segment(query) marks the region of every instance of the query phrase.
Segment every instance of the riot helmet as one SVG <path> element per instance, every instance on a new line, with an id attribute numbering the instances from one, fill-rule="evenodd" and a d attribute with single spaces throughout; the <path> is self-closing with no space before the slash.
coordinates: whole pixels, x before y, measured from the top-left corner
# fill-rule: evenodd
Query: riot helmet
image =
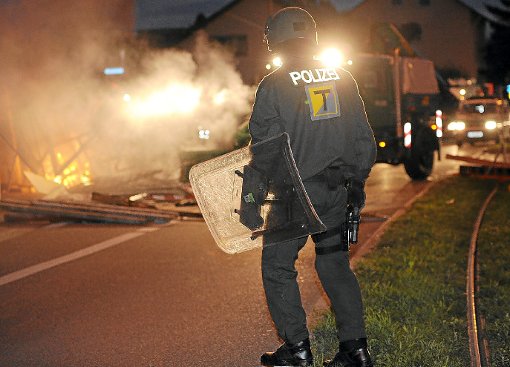
<path id="1" fill-rule="evenodd" d="M 297 7 L 287 7 L 277 12 L 268 18 L 265 28 L 264 39 L 267 44 L 269 51 L 274 51 L 281 44 L 288 41 L 299 40 L 303 40 L 315 46 L 318 44 L 317 37 L 316 24 L 314 18 L 304 9 Z"/>

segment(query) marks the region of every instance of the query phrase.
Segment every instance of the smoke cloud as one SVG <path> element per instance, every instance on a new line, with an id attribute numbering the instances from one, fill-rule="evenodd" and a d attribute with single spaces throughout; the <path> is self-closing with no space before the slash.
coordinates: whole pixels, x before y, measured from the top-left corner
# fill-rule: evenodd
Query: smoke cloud
<path id="1" fill-rule="evenodd" d="M 130 16 L 129 1 L 103 1 L 71 2 L 63 0 L 40 0 L 36 1 L 0 1 L 0 75 L 2 82 L 0 89 L 0 145 L 12 153 L 13 149 L 5 146 L 13 145 L 28 168 L 50 179 L 67 184 L 108 182 L 108 186 L 122 191 L 121 184 L 138 180 L 147 185 L 177 179 L 181 173 L 179 155 L 183 150 L 226 149 L 232 147 L 232 138 L 238 126 L 250 111 L 253 89 L 243 84 L 231 54 L 220 46 L 209 42 L 205 34 L 197 34 L 193 50 L 151 50 L 135 40 L 126 21 Z M 106 66 L 126 66 L 125 76 L 105 76 L 102 72 Z M 13 172 L 5 172 L 11 166 L 12 154 L 1 156 L 2 180 Z"/>

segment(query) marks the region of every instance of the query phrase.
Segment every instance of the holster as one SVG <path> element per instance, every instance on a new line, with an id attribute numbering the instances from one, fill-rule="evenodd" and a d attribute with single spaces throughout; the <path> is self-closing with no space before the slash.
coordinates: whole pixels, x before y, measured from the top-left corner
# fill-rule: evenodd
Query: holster
<path id="1" fill-rule="evenodd" d="M 329 229 L 326 231 L 312 236 L 313 240 L 317 243 L 326 239 L 340 234 L 340 242 L 339 244 L 327 247 L 316 247 L 316 255 L 323 255 L 339 251 L 348 251 L 350 244 L 356 244 L 358 240 L 358 232 L 360 219 L 359 208 L 349 205 L 346 209 L 346 217 L 341 226 Z M 328 167 L 321 173 L 313 177 L 311 181 L 317 181 L 324 180 L 330 190 L 336 190 L 340 186 L 345 187 L 348 193 L 351 187 L 351 180 L 347 180 L 345 177 L 346 171 L 349 172 L 349 167 L 346 167 L 337 165 L 333 165 Z"/>
<path id="2" fill-rule="evenodd" d="M 316 255 L 324 255 L 340 251 L 349 251 L 350 244 L 356 244 L 358 241 L 358 233 L 360 220 L 359 211 L 358 209 L 351 206 L 347 207 L 346 220 L 340 227 L 333 228 L 321 233 L 312 236 L 313 240 L 317 243 L 333 236 L 340 234 L 340 243 L 338 244 L 326 247 L 316 247 Z"/>
<path id="3" fill-rule="evenodd" d="M 340 251 L 349 251 L 348 232 L 348 225 L 345 221 L 341 226 L 334 228 L 329 229 L 326 231 L 318 234 L 312 235 L 312 238 L 316 244 L 326 239 L 340 234 L 340 243 L 338 244 L 326 247 L 318 247 L 316 246 L 315 250 L 317 255 L 324 255 Z"/>

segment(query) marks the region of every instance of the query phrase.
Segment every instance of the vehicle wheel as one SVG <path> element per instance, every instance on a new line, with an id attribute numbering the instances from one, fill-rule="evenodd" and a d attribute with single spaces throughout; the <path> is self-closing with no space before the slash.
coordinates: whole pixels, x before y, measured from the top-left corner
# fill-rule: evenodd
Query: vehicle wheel
<path id="1" fill-rule="evenodd" d="M 435 132 L 431 129 L 418 123 L 415 123 L 413 129 L 412 143 L 411 151 L 406 156 L 404 160 L 404 164 L 406 172 L 413 180 L 425 180 L 432 172 L 434 161 L 434 152 L 440 149 L 439 142 Z"/>
<path id="2" fill-rule="evenodd" d="M 410 178 L 414 180 L 425 180 L 431 173 L 433 168 L 434 158 L 434 151 L 432 150 L 420 152 L 417 150 L 413 150 L 409 158 L 405 159 L 404 164 L 405 169 Z"/>

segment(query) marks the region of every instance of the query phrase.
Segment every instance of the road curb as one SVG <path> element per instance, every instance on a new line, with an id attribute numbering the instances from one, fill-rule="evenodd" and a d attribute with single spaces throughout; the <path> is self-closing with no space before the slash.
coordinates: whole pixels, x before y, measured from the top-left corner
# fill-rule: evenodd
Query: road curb
<path id="1" fill-rule="evenodd" d="M 350 260 L 353 270 L 357 264 L 362 258 L 376 247 L 380 239 L 390 225 L 391 224 L 407 212 L 417 200 L 423 196 L 434 186 L 443 180 L 439 180 L 430 182 L 417 194 L 411 198 L 405 203 L 403 207 L 399 209 L 394 213 L 363 243 L 359 246 L 356 252 L 352 255 Z"/>

